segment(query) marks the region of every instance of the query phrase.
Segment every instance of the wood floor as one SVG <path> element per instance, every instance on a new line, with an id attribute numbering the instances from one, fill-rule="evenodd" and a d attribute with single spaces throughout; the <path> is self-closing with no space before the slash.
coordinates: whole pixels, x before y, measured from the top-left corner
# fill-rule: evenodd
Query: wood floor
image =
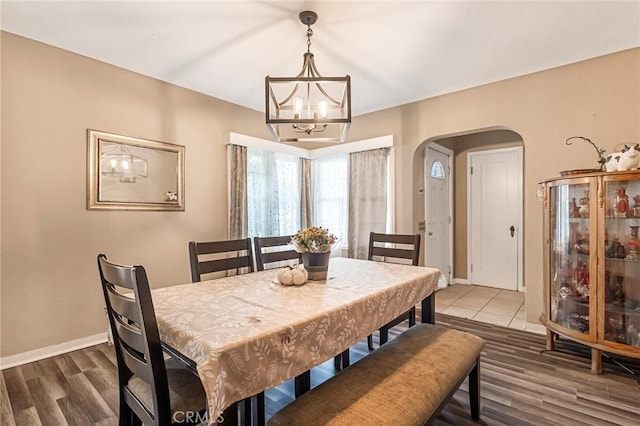
<path id="1" fill-rule="evenodd" d="M 627 359 L 604 360 L 604 375 L 591 375 L 588 354 L 582 347 L 566 341 L 558 342 L 558 350 L 551 352 L 544 351 L 544 336 L 439 314 L 435 317 L 438 323 L 477 334 L 487 342 L 481 361 L 482 410 L 480 425 L 640 425 L 640 362 Z M 115 357 L 111 347 L 103 344 L 2 371 L 0 386 L 1 409 L 0 425 L 117 425 L 118 396 L 116 389 L 116 376 Z M 469 417 L 467 388 L 465 382 L 442 412 L 436 425 L 464 425 L 475 424 Z M 267 418 L 293 399 L 293 384 L 289 382 L 267 391 Z M 312 370 L 312 386 L 334 375 L 332 360 Z M 352 348 L 352 362 L 367 354 L 366 340 Z M 393 332 L 403 331 L 400 325 Z"/>

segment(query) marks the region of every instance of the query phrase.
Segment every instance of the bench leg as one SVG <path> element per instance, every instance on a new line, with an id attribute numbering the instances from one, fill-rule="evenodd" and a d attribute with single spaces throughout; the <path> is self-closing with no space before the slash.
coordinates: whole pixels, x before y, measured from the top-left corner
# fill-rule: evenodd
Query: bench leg
<path id="1" fill-rule="evenodd" d="M 480 416 L 480 362 L 479 357 L 475 360 L 475 365 L 469 375 L 469 391 L 470 407 L 471 415 L 474 420 L 479 420 Z"/>
<path id="2" fill-rule="evenodd" d="M 367 338 L 368 347 L 369 351 L 373 351 L 374 349 L 373 343 L 373 339 L 372 335 L 369 335 Z"/>
<path id="3" fill-rule="evenodd" d="M 310 381 L 310 371 L 306 371 L 306 372 L 299 375 L 295 377 L 294 381 L 295 393 L 295 397 L 297 398 L 301 396 L 305 393 L 310 390 L 311 386 Z"/>
<path id="4" fill-rule="evenodd" d="M 423 300 L 421 305 L 422 315 L 422 323 L 435 324 L 435 290 L 433 293 Z"/>
<path id="5" fill-rule="evenodd" d="M 349 348 L 341 353 L 334 357 L 334 367 L 336 371 L 339 371 L 349 366 L 350 364 L 350 357 Z"/>
<path id="6" fill-rule="evenodd" d="M 379 345 L 381 346 L 387 342 L 388 340 L 388 328 L 385 326 L 383 326 L 379 331 Z"/>
<path id="7" fill-rule="evenodd" d="M 264 392 L 261 392 L 255 396 L 256 400 L 256 404 L 255 405 L 256 411 L 254 416 L 255 422 L 254 424 L 258 426 L 263 426 L 266 424 L 265 413 L 265 396 Z"/>
<path id="8" fill-rule="evenodd" d="M 341 369 L 343 369 L 349 366 L 350 364 L 350 353 L 348 348 L 347 350 L 343 351 L 340 356 L 341 358 Z"/>
<path id="9" fill-rule="evenodd" d="M 232 425 L 238 425 L 239 420 L 238 411 L 238 401 L 224 410 L 220 416 L 222 421 L 217 424 Z"/>

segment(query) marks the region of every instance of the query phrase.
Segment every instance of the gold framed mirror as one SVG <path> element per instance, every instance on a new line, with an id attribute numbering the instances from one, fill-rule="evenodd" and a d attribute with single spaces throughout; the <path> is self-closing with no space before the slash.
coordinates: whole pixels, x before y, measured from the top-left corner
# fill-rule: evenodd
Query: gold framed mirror
<path id="1" fill-rule="evenodd" d="M 184 146 L 126 136 L 88 129 L 87 133 L 88 153 L 87 210 L 138 210 L 161 211 L 184 211 Z"/>

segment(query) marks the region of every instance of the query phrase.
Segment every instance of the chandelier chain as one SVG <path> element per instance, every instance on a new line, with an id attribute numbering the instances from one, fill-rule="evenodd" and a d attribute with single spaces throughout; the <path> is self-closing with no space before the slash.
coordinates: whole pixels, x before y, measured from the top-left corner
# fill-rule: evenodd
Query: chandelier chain
<path id="1" fill-rule="evenodd" d="M 312 30 L 310 25 L 308 25 L 307 36 L 307 52 L 310 52 L 311 40 L 311 38 L 313 34 L 313 30 Z"/>

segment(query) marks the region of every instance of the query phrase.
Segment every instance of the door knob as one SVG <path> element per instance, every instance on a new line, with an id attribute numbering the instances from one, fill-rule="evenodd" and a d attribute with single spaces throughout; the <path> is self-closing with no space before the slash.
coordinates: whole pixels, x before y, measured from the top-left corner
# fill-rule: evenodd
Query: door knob
<path id="1" fill-rule="evenodd" d="M 428 232 L 428 236 L 433 236 L 433 233 L 432 232 Z"/>
<path id="2" fill-rule="evenodd" d="M 511 238 L 512 237 L 514 237 L 515 228 L 512 224 L 509 229 L 510 229 Z"/>

